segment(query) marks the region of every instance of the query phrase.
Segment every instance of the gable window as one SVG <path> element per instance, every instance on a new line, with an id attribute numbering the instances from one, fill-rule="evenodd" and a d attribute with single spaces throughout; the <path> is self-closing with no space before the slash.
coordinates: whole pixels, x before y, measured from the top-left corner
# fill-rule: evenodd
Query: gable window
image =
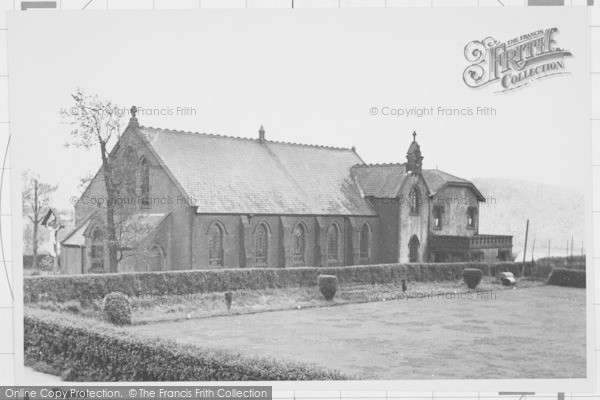
<path id="1" fill-rule="evenodd" d="M 268 254 L 268 234 L 266 226 L 264 224 L 260 224 L 257 229 L 255 236 L 255 262 L 258 264 L 267 264 Z"/>
<path id="2" fill-rule="evenodd" d="M 359 257 L 364 259 L 369 258 L 370 229 L 369 225 L 365 222 L 361 228 L 360 234 L 359 253 Z"/>
<path id="3" fill-rule="evenodd" d="M 136 194 L 136 180 L 135 171 L 136 155 L 135 151 L 132 147 L 128 147 L 125 152 L 125 171 L 123 171 L 124 176 L 125 180 L 126 194 L 128 202 L 135 202 Z"/>
<path id="4" fill-rule="evenodd" d="M 209 233 L 208 243 L 209 249 L 209 265 L 214 266 L 223 266 L 223 229 L 216 223 L 210 228 Z"/>
<path id="5" fill-rule="evenodd" d="M 434 206 L 433 209 L 433 228 L 436 229 L 442 229 L 443 225 L 442 219 L 444 210 L 444 206 Z"/>
<path id="6" fill-rule="evenodd" d="M 140 165 L 141 181 L 140 183 L 141 205 L 147 208 L 150 204 L 150 166 L 148 161 L 145 157 L 141 159 Z"/>
<path id="7" fill-rule="evenodd" d="M 294 262 L 299 263 L 305 263 L 306 241 L 306 232 L 303 224 L 299 223 L 294 229 L 293 235 L 294 245 L 294 253 L 293 258 Z"/>
<path id="8" fill-rule="evenodd" d="M 328 230 L 327 237 L 327 256 L 328 260 L 339 260 L 339 230 L 336 224 L 331 224 Z"/>
<path id="9" fill-rule="evenodd" d="M 413 186 L 410 192 L 409 193 L 409 200 L 410 214 L 415 215 L 419 214 L 420 213 L 420 209 L 421 201 L 420 192 L 417 186 Z"/>
<path id="10" fill-rule="evenodd" d="M 95 227 L 92 231 L 91 238 L 90 254 L 91 262 L 91 272 L 104 272 L 104 247 L 103 232 L 99 227 Z"/>
<path id="11" fill-rule="evenodd" d="M 470 229 L 475 229 L 476 225 L 477 213 L 477 208 L 475 207 L 469 207 L 467 211 L 468 215 L 467 227 Z"/>

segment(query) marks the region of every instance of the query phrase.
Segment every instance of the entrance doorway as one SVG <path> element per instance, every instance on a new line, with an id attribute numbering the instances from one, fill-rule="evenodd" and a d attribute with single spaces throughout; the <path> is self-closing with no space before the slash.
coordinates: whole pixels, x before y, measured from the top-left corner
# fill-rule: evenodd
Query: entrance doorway
<path id="1" fill-rule="evenodd" d="M 409 243 L 409 262 L 413 263 L 415 262 L 419 262 L 419 251 L 420 243 L 416 235 L 413 235 L 410 240 Z"/>

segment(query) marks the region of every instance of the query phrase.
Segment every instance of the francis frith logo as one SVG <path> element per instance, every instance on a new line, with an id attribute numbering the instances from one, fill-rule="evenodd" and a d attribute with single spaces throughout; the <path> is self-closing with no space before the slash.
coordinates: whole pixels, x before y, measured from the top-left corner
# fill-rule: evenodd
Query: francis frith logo
<path id="1" fill-rule="evenodd" d="M 478 88 L 497 82 L 502 88 L 497 92 L 503 92 L 522 87 L 542 78 L 568 73 L 565 69 L 565 57 L 573 56 L 570 51 L 558 47 L 555 39 L 558 29 L 554 27 L 525 34 L 505 42 L 500 42 L 491 37 L 478 41 L 473 41 L 466 45 L 464 51 L 466 59 L 471 63 L 464 71 L 463 78 L 466 85 L 473 88 Z"/>

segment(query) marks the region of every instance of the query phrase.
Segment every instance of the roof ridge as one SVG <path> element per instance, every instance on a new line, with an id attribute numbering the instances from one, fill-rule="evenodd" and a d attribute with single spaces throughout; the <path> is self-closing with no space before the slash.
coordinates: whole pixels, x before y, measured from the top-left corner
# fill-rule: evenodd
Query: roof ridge
<path id="1" fill-rule="evenodd" d="M 391 166 L 404 166 L 407 164 L 405 163 L 365 163 L 361 164 L 357 164 L 352 167 L 365 167 L 384 166 L 384 167 Z"/>
<path id="2" fill-rule="evenodd" d="M 423 171 L 431 172 L 435 172 L 438 177 L 443 180 L 449 183 L 467 183 L 472 184 L 474 183 L 470 180 L 465 178 L 462 178 L 453 174 L 447 172 L 437 168 L 435 169 L 427 169 Z"/>
<path id="3" fill-rule="evenodd" d="M 329 149 L 338 150 L 349 151 L 353 151 L 352 148 L 349 148 L 333 146 L 323 145 L 311 144 L 292 142 L 277 141 L 267 140 L 267 143 L 273 143 L 277 144 L 290 145 L 308 147 L 313 147 Z M 250 140 L 255 140 L 253 139 L 247 139 Z"/>
<path id="4" fill-rule="evenodd" d="M 99 211 L 96 210 L 92 212 L 87 216 L 86 216 L 80 224 L 75 224 L 71 231 L 68 232 L 65 237 L 64 236 L 60 242 L 61 243 L 67 240 L 68 239 L 86 223 Z"/>
<path id="5" fill-rule="evenodd" d="M 216 134 L 203 132 L 198 132 L 186 131 L 162 128 L 158 127 L 144 126 L 140 126 L 140 130 L 146 129 L 181 134 L 198 135 L 202 135 L 212 137 L 241 140 L 256 142 L 258 142 L 259 138 L 253 138 L 236 136 Z M 289 145 L 298 146 L 318 148 L 337 150 L 346 151 L 355 151 L 350 148 L 323 145 L 292 142 L 288 142 L 271 140 L 266 140 L 266 143 Z"/>

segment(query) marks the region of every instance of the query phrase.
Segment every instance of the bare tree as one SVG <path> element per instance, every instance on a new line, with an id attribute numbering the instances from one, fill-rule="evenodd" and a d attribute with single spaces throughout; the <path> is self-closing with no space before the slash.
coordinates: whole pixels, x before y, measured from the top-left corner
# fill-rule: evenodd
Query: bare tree
<path id="1" fill-rule="evenodd" d="M 84 176 L 80 177 L 79 180 L 80 180 L 77 187 L 80 192 L 81 193 L 85 192 L 84 191 L 91 182 L 95 176 L 91 173 L 89 173 Z"/>
<path id="2" fill-rule="evenodd" d="M 121 131 L 122 110 L 116 105 L 109 101 L 100 100 L 97 95 L 89 95 L 79 88 L 71 95 L 75 104 L 69 111 L 62 109 L 60 114 L 66 122 L 72 126 L 71 135 L 72 140 L 66 145 L 71 145 L 88 150 L 93 148 L 97 148 L 102 163 L 101 167 L 106 195 L 105 207 L 106 241 L 108 250 L 109 272 L 118 272 L 118 247 L 115 220 L 116 207 L 121 204 L 120 195 L 124 180 L 123 169 L 119 162 L 111 151 L 112 146 L 118 141 Z"/>
<path id="3" fill-rule="evenodd" d="M 32 225 L 30 240 L 33 256 L 32 266 L 35 270 L 38 266 L 38 261 L 37 257 L 39 240 L 38 237 L 38 231 L 39 225 L 43 216 L 47 210 L 52 194 L 57 190 L 58 186 L 49 184 L 44 182 L 37 176 L 28 171 L 24 171 L 22 175 L 23 188 L 22 193 L 22 214 L 30 220 Z M 24 241 L 29 243 L 29 240 Z"/>
<path id="4" fill-rule="evenodd" d="M 152 256 L 151 250 L 148 246 L 147 239 L 152 239 L 148 236 L 153 233 L 155 227 L 151 221 L 147 220 L 147 215 L 144 213 L 133 213 L 131 209 L 123 208 L 119 208 L 117 215 L 115 224 L 117 237 L 118 259 L 119 263 L 128 258 L 137 257 L 139 262 Z"/>
<path id="5" fill-rule="evenodd" d="M 144 202 L 137 192 L 138 170 L 138 160 L 125 154 L 115 146 L 120 138 L 121 128 L 122 109 L 108 101 L 101 101 L 98 97 L 85 94 L 83 90 L 79 89 L 72 95 L 76 106 L 69 111 L 61 110 L 61 114 L 67 123 L 73 127 L 71 134 L 72 140 L 68 144 L 88 150 L 93 148 L 98 149 L 102 163 L 101 169 L 106 197 L 97 202 L 97 214 L 105 226 L 106 232 L 102 240 L 108 250 L 109 272 L 118 272 L 118 266 L 121 261 L 132 256 L 153 256 L 144 241 L 154 228 L 146 217 L 148 213 L 140 212 L 140 204 Z M 83 189 L 93 182 L 94 175 L 89 174 L 80 179 L 79 187 Z"/>

